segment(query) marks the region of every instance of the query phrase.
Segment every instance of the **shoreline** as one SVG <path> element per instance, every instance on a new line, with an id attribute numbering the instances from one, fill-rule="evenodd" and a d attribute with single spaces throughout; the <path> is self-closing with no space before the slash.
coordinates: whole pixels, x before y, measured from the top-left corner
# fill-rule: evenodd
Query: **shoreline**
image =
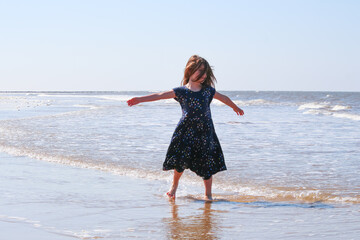
<path id="1" fill-rule="evenodd" d="M 0 201 L 0 228 L 2 235 L 8 239 L 94 239 L 98 238 L 111 240 L 128 238 L 153 239 L 195 238 L 200 239 L 229 239 L 240 234 L 249 239 L 262 239 L 265 235 L 269 239 L 281 239 L 328 238 L 340 235 L 348 239 L 355 239 L 360 233 L 360 205 L 342 206 L 331 206 L 320 204 L 303 204 L 276 202 L 237 202 L 221 201 L 207 202 L 200 199 L 199 195 L 191 195 L 195 187 L 185 184 L 179 187 L 179 195 L 174 203 L 164 196 L 169 183 L 165 181 L 142 179 L 110 174 L 106 172 L 41 161 L 25 157 L 16 157 L 0 152 L 0 186 L 3 191 L 3 197 Z M 329 226 L 336 226 L 340 224 L 342 229 L 329 231 Z"/>

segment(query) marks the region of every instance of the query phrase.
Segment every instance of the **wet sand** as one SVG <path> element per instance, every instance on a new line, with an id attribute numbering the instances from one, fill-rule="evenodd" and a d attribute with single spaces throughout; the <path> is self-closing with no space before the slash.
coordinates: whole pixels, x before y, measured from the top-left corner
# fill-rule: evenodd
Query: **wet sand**
<path id="1" fill-rule="evenodd" d="M 129 238 L 142 239 L 304 239 L 356 239 L 360 233 L 360 209 L 358 205 L 336 205 L 316 203 L 266 202 L 257 201 L 241 202 L 228 201 L 214 188 L 216 201 L 210 203 L 201 200 L 202 187 L 183 184 L 179 188 L 178 196 L 175 202 L 167 199 L 164 195 L 171 181 L 162 181 L 115 175 L 92 169 L 85 169 L 40 161 L 25 157 L 15 157 L 5 154 L 0 154 L 0 184 L 2 195 L 0 202 L 0 227 L 2 239 L 121 239 Z"/>

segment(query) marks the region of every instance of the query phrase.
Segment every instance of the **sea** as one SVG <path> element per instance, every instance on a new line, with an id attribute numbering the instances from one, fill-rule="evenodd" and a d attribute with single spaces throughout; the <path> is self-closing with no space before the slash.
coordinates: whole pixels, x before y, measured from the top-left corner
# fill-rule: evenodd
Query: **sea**
<path id="1" fill-rule="evenodd" d="M 214 175 L 213 182 L 214 202 L 202 201 L 204 190 L 202 179 L 187 169 L 181 179 L 175 202 L 169 200 L 164 195 L 171 185 L 172 171 L 162 171 L 162 166 L 172 135 L 181 116 L 180 104 L 172 99 L 143 103 L 129 108 L 126 102 L 130 98 L 155 93 L 150 91 L 84 92 L 0 92 L 0 186 L 2 197 L 0 201 L 0 228 L 4 239 L 43 239 L 240 239 L 358 239 L 360 229 L 360 92 L 219 91 L 233 100 L 246 114 L 239 117 L 232 109 L 215 99 L 211 102 L 211 111 L 215 129 L 223 150 L 228 170 Z"/>

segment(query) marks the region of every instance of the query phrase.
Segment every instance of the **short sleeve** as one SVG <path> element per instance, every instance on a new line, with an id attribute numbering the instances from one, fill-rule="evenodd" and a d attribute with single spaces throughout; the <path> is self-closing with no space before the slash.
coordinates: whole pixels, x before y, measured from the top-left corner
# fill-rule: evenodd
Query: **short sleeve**
<path id="1" fill-rule="evenodd" d="M 211 87 L 209 87 L 209 93 L 210 91 L 209 100 L 210 104 L 216 92 L 215 88 Z"/>
<path id="2" fill-rule="evenodd" d="M 178 88 L 173 88 L 174 94 L 175 92 L 175 97 L 174 99 L 179 102 L 181 102 L 182 96 L 183 96 L 182 92 L 182 88 L 180 87 L 176 87 Z"/>

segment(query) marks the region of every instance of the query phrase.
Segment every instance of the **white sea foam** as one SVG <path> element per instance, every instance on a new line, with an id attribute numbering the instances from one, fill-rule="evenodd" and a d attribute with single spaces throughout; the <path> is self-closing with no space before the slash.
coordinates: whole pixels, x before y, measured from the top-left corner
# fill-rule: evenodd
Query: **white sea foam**
<path id="1" fill-rule="evenodd" d="M 72 106 L 77 107 L 84 108 L 95 109 L 99 109 L 100 107 L 99 106 L 84 104 L 76 104 Z"/>
<path id="2" fill-rule="evenodd" d="M 310 102 L 312 103 L 307 103 L 303 104 L 298 107 L 298 110 L 307 110 L 302 113 L 305 114 L 324 115 L 331 116 L 339 118 L 344 118 L 357 121 L 360 120 L 360 115 L 346 112 L 347 111 L 352 109 L 352 107 L 350 106 L 338 105 L 339 104 L 333 105 L 332 105 L 328 102 Z"/>
<path id="3" fill-rule="evenodd" d="M 358 121 L 360 121 L 360 115 L 355 114 L 343 113 L 334 113 L 333 116 L 339 118 L 344 118 L 353 120 Z"/>
<path id="4" fill-rule="evenodd" d="M 336 105 L 334 106 L 333 106 L 331 110 L 334 111 L 339 111 L 351 109 L 351 106 L 344 106 L 340 105 Z"/>
<path id="5" fill-rule="evenodd" d="M 313 103 L 307 103 L 303 104 L 298 107 L 298 110 L 313 109 L 326 109 L 330 108 L 330 107 L 329 103 L 325 102 L 321 103 L 315 102 L 311 102 Z"/>
<path id="6" fill-rule="evenodd" d="M 307 114 L 320 115 L 320 114 L 327 115 L 331 115 L 331 113 L 326 111 L 324 111 L 317 109 L 309 109 L 311 110 L 304 111 L 303 114 Z"/>
<path id="7" fill-rule="evenodd" d="M 324 192 L 320 190 L 300 190 L 296 189 L 292 190 L 279 190 L 274 188 L 263 186 L 262 187 L 245 184 L 225 181 L 225 182 L 218 179 L 217 183 L 213 185 L 215 189 L 219 189 L 230 192 L 236 193 L 241 199 L 245 196 L 248 198 L 252 198 L 275 201 L 289 201 L 312 202 L 322 201 L 327 202 L 339 202 L 360 203 L 360 197 L 344 197 L 329 193 Z M 159 174 L 158 171 L 154 171 L 115 164 L 111 164 L 104 162 L 90 162 L 85 159 L 72 157 L 58 156 L 42 153 L 36 153 L 35 151 L 13 147 L 0 146 L 0 151 L 16 156 L 25 156 L 44 161 L 51 162 L 83 168 L 93 169 L 111 173 L 113 174 L 138 178 L 145 178 L 149 180 L 162 180 L 169 181 L 170 177 L 170 173 L 165 173 Z M 201 186 L 201 182 L 197 181 L 199 177 L 189 175 L 181 181 L 185 184 L 197 185 Z"/>
<path id="8" fill-rule="evenodd" d="M 22 148 L 2 145 L 0 145 L 0 151 L 7 153 L 14 156 L 26 156 L 35 159 L 50 162 L 62 164 L 71 166 L 76 167 L 92 169 L 108 172 L 118 175 L 123 175 L 133 177 L 141 178 L 145 178 L 153 180 L 166 180 L 168 175 L 160 175 L 156 172 L 152 172 L 148 170 L 144 169 L 140 169 L 123 166 L 115 164 L 110 164 L 106 162 L 100 162 L 102 161 L 95 162 L 87 161 L 89 160 L 85 157 L 86 158 L 54 155 L 47 153 L 38 152 L 33 149 Z"/>
<path id="9" fill-rule="evenodd" d="M 309 203 L 318 202 L 341 203 L 360 203 L 360 196 L 352 196 L 354 197 L 337 195 L 336 191 L 332 193 L 325 190 L 303 190 L 295 189 L 282 190 L 274 188 L 267 186 L 252 186 L 248 184 L 244 184 L 238 183 L 229 184 L 229 182 L 223 183 L 224 182 L 219 182 L 213 185 L 216 188 L 228 191 L 238 193 L 232 196 L 233 200 L 257 200 L 276 201 L 274 202 L 283 201 L 288 201 L 311 202 Z"/>
<path id="10" fill-rule="evenodd" d="M 298 107 L 298 110 L 313 109 L 320 109 L 330 111 L 340 111 L 347 110 L 351 109 L 351 106 L 335 105 L 331 105 L 331 103 L 327 102 L 310 102 L 312 103 L 307 103 L 303 104 Z"/>

